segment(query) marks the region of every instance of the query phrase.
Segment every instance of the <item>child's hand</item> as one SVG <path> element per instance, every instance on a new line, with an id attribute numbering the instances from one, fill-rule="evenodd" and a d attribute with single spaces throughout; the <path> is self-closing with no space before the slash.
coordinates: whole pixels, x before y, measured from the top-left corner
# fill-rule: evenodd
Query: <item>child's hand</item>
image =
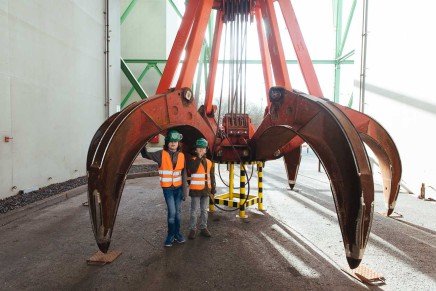
<path id="1" fill-rule="evenodd" d="M 199 158 L 202 158 L 206 153 L 206 149 L 204 148 L 197 148 L 196 151 Z"/>

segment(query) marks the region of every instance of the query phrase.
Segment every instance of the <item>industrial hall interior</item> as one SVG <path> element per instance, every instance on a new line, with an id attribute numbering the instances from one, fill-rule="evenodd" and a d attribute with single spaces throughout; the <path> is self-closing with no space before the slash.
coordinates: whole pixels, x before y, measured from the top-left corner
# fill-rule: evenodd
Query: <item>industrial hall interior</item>
<path id="1" fill-rule="evenodd" d="M 433 93 L 436 44 L 435 2 L 428 0 L 173 0 L 0 0 L 0 290 L 431 290 L 436 290 L 436 161 L 433 132 L 436 121 L 436 97 Z"/>

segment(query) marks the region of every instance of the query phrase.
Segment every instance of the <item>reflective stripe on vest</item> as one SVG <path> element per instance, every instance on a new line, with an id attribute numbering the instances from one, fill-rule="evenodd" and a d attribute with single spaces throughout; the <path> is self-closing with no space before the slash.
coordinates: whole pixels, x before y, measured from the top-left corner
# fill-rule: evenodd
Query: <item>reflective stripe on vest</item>
<path id="1" fill-rule="evenodd" d="M 162 152 L 162 161 L 161 165 L 159 169 L 159 175 L 161 187 L 167 188 L 172 186 L 177 187 L 182 186 L 182 177 L 181 175 L 184 168 L 185 162 L 184 153 L 178 153 L 176 165 L 173 170 L 173 164 L 171 159 L 171 155 L 164 149 Z"/>
<path id="2" fill-rule="evenodd" d="M 207 165 L 207 171 L 205 171 L 205 170 L 202 163 L 200 163 L 196 173 L 191 174 L 191 178 L 190 189 L 193 190 L 203 190 L 205 187 L 206 180 L 209 187 L 207 188 L 211 189 L 211 184 L 210 171 L 212 166 L 212 162 L 210 160 L 206 159 Z M 194 161 L 196 158 L 195 156 Z"/>

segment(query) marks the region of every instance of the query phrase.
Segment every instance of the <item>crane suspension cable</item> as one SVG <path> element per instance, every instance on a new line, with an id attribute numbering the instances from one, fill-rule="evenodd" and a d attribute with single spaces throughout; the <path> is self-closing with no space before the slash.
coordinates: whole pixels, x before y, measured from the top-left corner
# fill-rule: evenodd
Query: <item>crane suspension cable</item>
<path id="1" fill-rule="evenodd" d="M 231 13 L 230 17 L 227 14 L 224 19 L 225 23 L 224 54 L 224 60 L 226 59 L 228 31 L 228 26 L 230 26 L 230 38 L 229 51 L 231 60 L 229 62 L 228 111 L 234 118 L 234 114 L 242 112 L 242 107 L 245 113 L 246 107 L 246 70 L 247 48 L 247 37 L 249 8 L 247 9 L 247 2 L 244 2 L 245 10 L 235 12 L 235 5 L 231 5 L 230 9 Z M 238 151 L 224 132 L 222 137 L 228 140 L 231 146 L 236 153 L 241 166 L 244 171 L 247 178 L 247 194 L 242 205 L 246 205 L 249 197 L 250 189 L 250 183 L 253 173 L 253 166 L 250 177 L 249 177 Z M 222 75 L 219 106 L 218 111 L 217 134 L 215 137 L 215 141 L 219 132 L 219 125 L 221 118 L 221 110 L 223 90 L 225 69 L 226 62 L 223 63 Z M 237 208 L 229 210 L 221 208 L 213 201 L 215 206 L 219 209 L 225 211 L 235 211 L 239 209 Z M 243 34 L 244 36 L 243 41 L 241 41 L 241 45 L 239 45 L 239 35 Z M 235 38 L 237 39 L 236 44 L 236 49 L 234 49 L 235 45 Z M 213 149 L 213 153 L 215 148 L 215 142 L 214 140 Z M 239 112 L 238 109 L 238 95 L 239 97 Z M 235 23 L 234 19 L 238 19 L 238 23 Z M 225 183 L 219 172 L 221 180 Z M 243 57 L 245 57 L 244 62 L 242 62 Z M 244 84 L 241 83 L 243 78 Z M 234 17 L 237 13 L 238 17 Z M 230 2 L 234 4 L 233 0 Z M 241 14 L 245 11 L 244 15 Z M 242 92 L 244 88 L 244 93 Z"/>

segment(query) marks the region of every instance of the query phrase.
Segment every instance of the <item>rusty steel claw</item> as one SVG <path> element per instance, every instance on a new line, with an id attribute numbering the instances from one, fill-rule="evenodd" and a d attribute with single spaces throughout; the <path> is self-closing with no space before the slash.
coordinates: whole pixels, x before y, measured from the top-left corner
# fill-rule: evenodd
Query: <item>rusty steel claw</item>
<path id="1" fill-rule="evenodd" d="M 97 151 L 98 149 L 102 150 L 102 142 L 107 141 L 108 139 L 116 128 L 120 121 L 122 121 L 125 116 L 136 106 L 138 106 L 139 101 L 138 103 L 132 103 L 121 112 L 118 112 L 110 116 L 98 129 L 94 135 L 89 147 L 87 157 L 87 162 L 86 167 L 88 172 L 91 165 L 91 163 L 95 162 Z"/>
<path id="2" fill-rule="evenodd" d="M 98 247 L 102 252 L 106 253 L 109 247 L 118 208 L 127 173 L 134 160 L 140 151 L 149 140 L 161 132 L 176 127 L 186 138 L 182 141 L 187 144 L 192 144 L 197 137 L 204 136 L 211 144 L 214 139 L 214 131 L 197 111 L 196 106 L 192 101 L 192 93 L 187 89 L 181 89 L 154 96 L 146 100 L 134 103 L 103 124 L 97 132 L 91 143 L 88 154 L 88 195 L 89 207 L 93 230 Z"/>
<path id="3" fill-rule="evenodd" d="M 390 215 L 393 213 L 400 188 L 400 184 L 402 169 L 400 156 L 393 140 L 388 133 L 379 123 L 369 116 L 365 114 L 344 106 L 334 103 L 335 106 L 345 113 L 359 133 L 360 136 L 364 143 L 369 146 L 376 156 L 378 160 L 381 171 L 383 182 L 383 189 L 385 200 L 386 214 Z M 297 136 L 280 149 L 284 157 L 290 185 L 292 190 L 291 181 L 296 179 L 300 162 L 300 159 L 296 156 L 300 146 L 304 141 Z M 293 154 L 295 157 L 291 158 Z"/>
<path id="4" fill-rule="evenodd" d="M 98 129 L 94 135 L 92 139 L 88 150 L 87 157 L 86 169 L 88 171 L 95 156 L 98 147 L 101 142 L 104 135 L 110 134 L 109 130 L 114 127 L 114 121 L 119 117 L 121 118 L 130 111 L 132 107 L 134 107 L 135 103 L 133 103 L 126 107 L 123 111 L 121 115 L 119 116 L 120 112 L 115 113 L 112 115 L 106 120 L 104 122 Z"/>
<path id="5" fill-rule="evenodd" d="M 91 141 L 87 155 L 87 159 L 86 168 L 88 171 L 90 167 L 94 156 L 102 136 L 106 133 L 107 130 L 110 125 L 115 119 L 118 116 L 119 112 L 117 112 L 109 117 L 98 129 L 94 135 Z"/>
<path id="6" fill-rule="evenodd" d="M 280 87 L 271 87 L 270 92 L 271 108 L 251 140 L 252 146 L 255 150 L 255 159 L 260 160 L 270 159 L 276 150 L 284 146 L 297 135 L 309 144 L 322 162 L 330 180 L 347 259 L 350 267 L 355 268 L 360 264 L 367 242 L 372 222 L 374 195 L 374 189 L 371 169 L 365 148 L 356 130 L 346 115 L 331 102 L 294 91 L 289 91 Z M 277 148 L 271 148 L 270 144 L 275 144 Z"/>
<path id="7" fill-rule="evenodd" d="M 365 114 L 338 104 L 334 104 L 346 114 L 358 131 L 365 144 L 367 144 L 377 157 L 381 171 L 383 182 L 383 189 L 385 200 L 387 215 L 391 215 L 394 210 L 400 187 L 400 183 L 402 171 L 401 161 L 399 153 L 393 140 L 389 134 L 379 123 L 369 116 Z"/>
<path id="8" fill-rule="evenodd" d="M 301 146 L 304 141 L 298 136 L 296 136 L 287 144 L 281 150 L 283 153 L 284 162 L 289 184 L 291 191 L 295 186 L 298 173 L 299 167 L 301 160 L 301 150 L 302 152 Z"/>

